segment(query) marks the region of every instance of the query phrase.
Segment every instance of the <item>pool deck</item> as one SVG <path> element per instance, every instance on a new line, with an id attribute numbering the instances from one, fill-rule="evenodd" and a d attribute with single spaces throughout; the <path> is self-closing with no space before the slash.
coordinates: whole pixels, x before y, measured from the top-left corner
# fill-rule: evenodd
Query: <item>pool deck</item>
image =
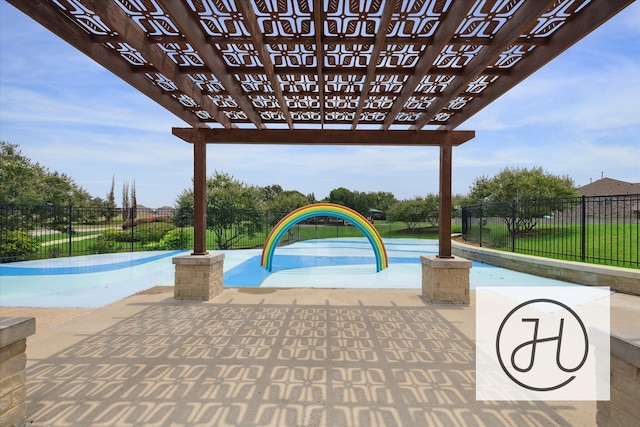
<path id="1" fill-rule="evenodd" d="M 157 287 L 97 309 L 53 309 L 3 308 L 3 315 L 35 316 L 38 331 L 27 340 L 27 419 L 31 426 L 133 425 L 158 426 L 433 426 L 578 426 L 595 425 L 596 402 L 481 402 L 475 400 L 475 294 L 469 307 L 425 303 L 417 290 L 379 289 L 227 288 L 211 302 L 174 301 L 171 287 Z M 616 294 L 611 296 L 612 330 L 633 328 L 637 337 L 640 297 Z"/>

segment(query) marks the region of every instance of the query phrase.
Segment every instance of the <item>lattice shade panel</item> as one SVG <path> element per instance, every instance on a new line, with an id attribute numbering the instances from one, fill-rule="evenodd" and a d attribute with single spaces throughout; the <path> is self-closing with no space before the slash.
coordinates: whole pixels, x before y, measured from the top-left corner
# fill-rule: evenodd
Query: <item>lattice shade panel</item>
<path id="1" fill-rule="evenodd" d="M 452 130 L 626 6 L 630 0 L 403 0 L 8 0 L 17 7 L 193 126 L 267 128 L 422 129 L 426 127 Z"/>

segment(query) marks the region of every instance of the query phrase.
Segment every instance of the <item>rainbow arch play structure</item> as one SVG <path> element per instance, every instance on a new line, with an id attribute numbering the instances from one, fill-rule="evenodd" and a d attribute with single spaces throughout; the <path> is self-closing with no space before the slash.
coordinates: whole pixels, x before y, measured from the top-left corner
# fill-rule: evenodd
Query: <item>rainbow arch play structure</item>
<path id="1" fill-rule="evenodd" d="M 388 258 L 386 249 L 378 232 L 375 228 L 364 216 L 352 209 L 345 206 L 329 203 L 315 203 L 297 209 L 291 212 L 280 220 L 270 232 L 265 242 L 261 259 L 261 265 L 269 271 L 272 271 L 272 262 L 275 250 L 282 237 L 291 227 L 300 222 L 312 217 L 325 216 L 336 217 L 348 221 L 358 228 L 367 238 L 371 244 L 375 255 L 377 273 L 388 267 Z"/>

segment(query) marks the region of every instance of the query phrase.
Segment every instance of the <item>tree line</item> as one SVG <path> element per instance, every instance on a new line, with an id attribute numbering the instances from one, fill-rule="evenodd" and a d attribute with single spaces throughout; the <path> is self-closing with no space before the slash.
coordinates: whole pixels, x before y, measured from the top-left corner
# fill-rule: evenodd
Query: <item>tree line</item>
<path id="1" fill-rule="evenodd" d="M 114 216 L 117 208 L 115 193 L 115 176 L 112 180 L 111 188 L 104 199 L 100 197 L 93 196 L 66 174 L 55 171 L 51 171 L 45 166 L 26 157 L 20 150 L 18 145 L 0 141 L 0 205 L 23 206 L 70 206 L 96 209 L 102 211 L 104 216 L 110 219 Z M 135 180 L 130 188 L 128 182 L 123 182 L 122 207 L 127 211 L 137 207 Z"/>
<path id="2" fill-rule="evenodd" d="M 207 181 L 207 208 L 217 212 L 237 210 L 248 212 L 268 211 L 287 213 L 302 206 L 320 201 L 340 204 L 349 207 L 374 220 L 385 219 L 404 222 L 409 229 L 425 221 L 435 226 L 438 220 L 439 197 L 436 193 L 399 201 L 391 192 L 362 192 L 341 187 L 334 189 L 323 200 L 317 200 L 313 193 L 305 195 L 296 190 L 286 190 L 276 184 L 264 187 L 247 184 L 226 173 L 216 171 Z M 0 205 L 45 205 L 91 207 L 100 210 L 108 221 L 117 213 L 114 178 L 105 199 L 91 195 L 66 174 L 50 170 L 43 165 L 24 156 L 17 145 L 0 140 Z M 578 196 L 573 180 L 567 176 L 557 176 L 546 172 L 540 167 L 528 168 L 513 168 L 507 167 L 495 176 L 482 176 L 475 179 L 467 195 L 453 195 L 453 216 L 459 216 L 463 205 L 517 200 L 521 201 Z M 123 222 L 134 222 L 136 218 L 127 216 L 131 212 L 136 215 L 137 202 L 134 182 L 131 187 L 125 182 L 122 194 Z M 184 212 L 193 211 L 193 188 L 187 188 L 176 196 L 175 207 Z M 209 225 L 223 241 L 225 221 L 213 217 Z"/>

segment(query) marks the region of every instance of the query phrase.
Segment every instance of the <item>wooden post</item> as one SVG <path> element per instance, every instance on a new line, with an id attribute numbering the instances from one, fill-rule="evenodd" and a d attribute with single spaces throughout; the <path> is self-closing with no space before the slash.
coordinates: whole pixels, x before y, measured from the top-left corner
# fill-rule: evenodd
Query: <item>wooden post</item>
<path id="1" fill-rule="evenodd" d="M 207 221 L 206 217 L 207 199 L 206 168 L 206 143 L 198 141 L 194 143 L 194 251 L 191 255 L 205 255 L 208 253 L 206 249 L 206 227 Z"/>
<path id="2" fill-rule="evenodd" d="M 454 258 L 451 254 L 451 227 L 452 205 L 452 145 L 450 142 L 450 138 L 446 138 L 444 143 L 440 147 L 440 167 L 439 190 L 439 249 L 438 258 Z"/>

